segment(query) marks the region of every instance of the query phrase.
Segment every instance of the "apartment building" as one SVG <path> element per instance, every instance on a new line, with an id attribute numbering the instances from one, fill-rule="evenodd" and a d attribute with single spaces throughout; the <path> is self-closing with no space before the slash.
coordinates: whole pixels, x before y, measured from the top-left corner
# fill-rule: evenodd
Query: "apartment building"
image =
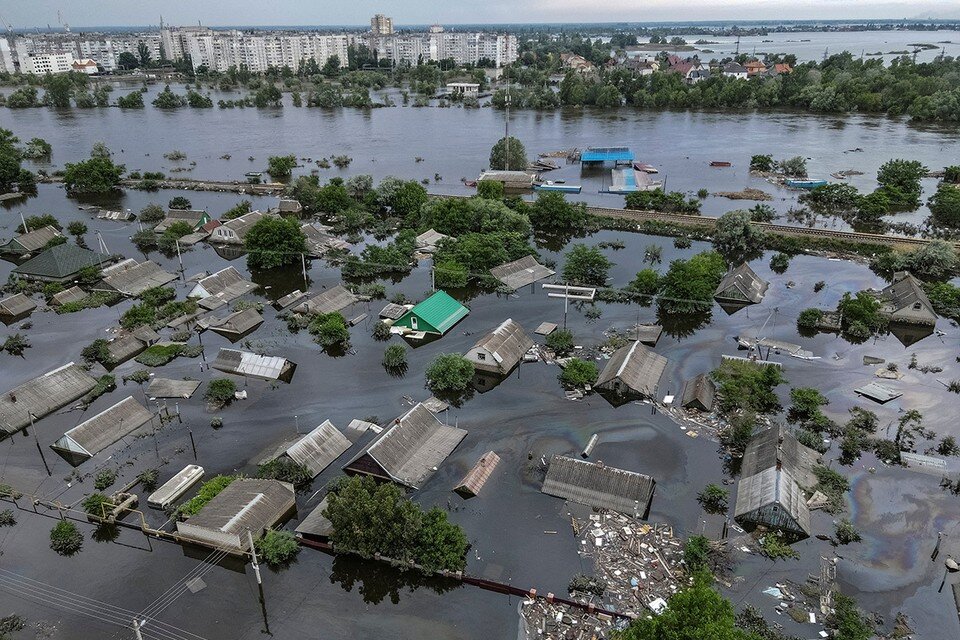
<path id="1" fill-rule="evenodd" d="M 29 54 L 24 58 L 20 58 L 20 65 L 22 73 L 27 73 L 39 75 L 65 73 L 73 69 L 74 58 L 72 54 L 68 52 L 63 52 L 43 54 L 45 53 Z"/>

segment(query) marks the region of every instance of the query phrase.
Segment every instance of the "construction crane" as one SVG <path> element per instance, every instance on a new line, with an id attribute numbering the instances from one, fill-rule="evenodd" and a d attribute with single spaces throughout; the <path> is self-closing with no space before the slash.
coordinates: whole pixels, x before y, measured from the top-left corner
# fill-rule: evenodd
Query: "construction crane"
<path id="1" fill-rule="evenodd" d="M 1 24 L 5 27 L 8 34 L 12 35 L 14 30 L 11 24 L 8 22 L 0 15 L 0 24 Z"/>
<path id="2" fill-rule="evenodd" d="M 68 24 L 63 21 L 62 13 L 59 9 L 57 13 L 58 23 L 64 28 L 65 32 L 69 33 L 70 29 L 69 24 Z"/>

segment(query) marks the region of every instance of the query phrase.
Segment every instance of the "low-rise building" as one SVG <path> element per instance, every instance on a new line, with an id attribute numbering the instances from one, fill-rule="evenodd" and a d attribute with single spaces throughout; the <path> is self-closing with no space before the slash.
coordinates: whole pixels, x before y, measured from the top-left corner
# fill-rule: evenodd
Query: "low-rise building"
<path id="1" fill-rule="evenodd" d="M 748 71 L 744 66 L 734 61 L 731 61 L 722 66 L 722 72 L 725 77 L 729 77 L 737 79 L 748 79 Z"/>
<path id="2" fill-rule="evenodd" d="M 451 96 L 457 98 L 466 98 L 470 97 L 474 98 L 478 97 L 480 86 L 478 83 L 459 82 L 446 83 L 446 88 Z"/>
<path id="3" fill-rule="evenodd" d="M 254 211 L 227 221 L 213 229 L 209 237 L 211 243 L 242 245 L 247 234 L 252 227 L 259 221 L 267 217 L 279 217 L 279 214 L 258 211 Z"/>
<path id="4" fill-rule="evenodd" d="M 612 392 L 616 396 L 625 397 L 634 396 L 655 397 L 659 381 L 668 363 L 667 359 L 644 346 L 638 341 L 614 351 L 606 363 L 594 386 L 599 390 Z"/>
<path id="5" fill-rule="evenodd" d="M 469 309 L 440 289 L 425 300 L 412 307 L 394 323 L 393 328 L 405 329 L 409 331 L 442 336 L 469 313 Z"/>
<path id="6" fill-rule="evenodd" d="M 533 341 L 524 331 L 521 325 L 511 319 L 507 319 L 492 331 L 481 338 L 465 355 L 466 359 L 472 362 L 477 370 L 500 375 L 507 375 L 520 363 L 526 353 L 533 345 Z"/>
<path id="7" fill-rule="evenodd" d="M 714 294 L 714 298 L 722 304 L 735 305 L 744 305 L 757 304 L 762 301 L 770 284 L 762 279 L 745 263 L 729 271 L 722 279 Z"/>
<path id="8" fill-rule="evenodd" d="M 83 73 L 87 75 L 94 75 L 100 72 L 98 65 L 94 60 L 87 58 L 84 59 L 74 60 L 71 65 L 71 70 L 79 73 Z"/>

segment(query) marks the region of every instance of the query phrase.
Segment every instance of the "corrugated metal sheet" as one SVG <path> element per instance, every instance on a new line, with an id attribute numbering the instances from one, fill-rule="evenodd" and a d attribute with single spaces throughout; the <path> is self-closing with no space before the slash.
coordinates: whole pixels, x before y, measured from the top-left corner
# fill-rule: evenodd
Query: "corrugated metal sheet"
<path id="1" fill-rule="evenodd" d="M 721 281 L 714 295 L 716 300 L 737 303 L 750 303 L 755 304 L 761 302 L 770 284 L 762 279 L 745 263 L 744 263 L 726 274 Z"/>
<path id="2" fill-rule="evenodd" d="M 248 548 L 245 532 L 250 531 L 255 539 L 282 520 L 286 515 L 295 509 L 295 496 L 293 484 L 272 480 L 240 478 L 233 481 L 195 515 L 177 525 L 178 532 L 184 537 L 209 546 L 227 545 L 233 553 L 244 551 Z"/>
<path id="3" fill-rule="evenodd" d="M 151 421 L 153 415 L 131 396 L 130 396 L 69 430 L 53 444 L 52 448 L 72 454 L 91 457 Z"/>
<path id="4" fill-rule="evenodd" d="M 362 451 L 344 466 L 345 471 L 375 475 L 418 489 L 444 460 L 459 444 L 468 433 L 464 430 L 442 424 L 431 412 L 419 403 L 391 426 L 385 430 Z"/>
<path id="5" fill-rule="evenodd" d="M 203 477 L 204 471 L 203 467 L 193 464 L 188 464 L 182 470 L 168 480 L 148 497 L 148 504 L 152 507 L 165 509 L 173 503 Z"/>
<path id="6" fill-rule="evenodd" d="M 31 253 L 43 248 L 50 242 L 55 239 L 63 236 L 55 227 L 49 226 L 45 226 L 38 229 L 33 230 L 15 237 L 4 246 L 4 249 L 12 253 Z"/>
<path id="7" fill-rule="evenodd" d="M 817 481 L 812 469 L 821 456 L 816 451 L 800 444 L 789 428 L 780 424 L 763 430 L 753 436 L 745 449 L 740 468 L 741 477 L 753 475 L 766 469 L 780 465 L 787 469 L 803 486 L 812 487 Z"/>
<path id="8" fill-rule="evenodd" d="M 417 304 L 399 319 L 396 324 L 402 324 L 410 317 L 415 316 L 433 327 L 442 335 L 469 313 L 467 308 L 444 291 L 438 290 L 427 299 Z M 417 329 L 423 331 L 426 327 L 420 327 Z"/>
<path id="9" fill-rule="evenodd" d="M 438 243 L 443 240 L 451 237 L 448 235 L 438 232 L 431 228 L 416 237 L 415 242 L 417 248 L 427 253 L 432 253 L 436 251 Z"/>
<path id="10" fill-rule="evenodd" d="M 263 317 L 256 309 L 245 309 L 221 318 L 212 318 L 207 325 L 212 331 L 228 337 L 237 336 L 243 336 L 248 334 L 261 325 L 264 321 Z"/>
<path id="11" fill-rule="evenodd" d="M 645 347 L 639 341 L 617 350 L 607 362 L 594 387 L 624 394 L 631 392 L 651 397 L 655 395 L 657 386 L 668 362 L 666 358 Z"/>
<path id="12" fill-rule="evenodd" d="M 133 334 L 127 334 L 116 338 L 108 343 L 106 348 L 110 359 L 109 365 L 114 366 L 118 365 L 138 355 L 148 347 L 149 343 Z"/>
<path id="13" fill-rule="evenodd" d="M 31 312 L 38 307 L 37 303 L 22 293 L 18 293 L 0 301 L 0 316 L 11 317 L 16 317 L 24 315 Z"/>
<path id="14" fill-rule="evenodd" d="M 285 454 L 294 461 L 307 467 L 315 478 L 341 455 L 350 448 L 351 442 L 327 419 L 320 425 L 286 450 Z"/>
<path id="15" fill-rule="evenodd" d="M 656 483 L 650 476 L 605 465 L 599 462 L 594 463 L 555 454 L 550 463 L 542 489 L 543 493 L 595 508 L 604 508 L 644 517 L 649 509 Z"/>
<path id="16" fill-rule="evenodd" d="M 82 301 L 86 298 L 88 294 L 78 286 L 74 285 L 74 286 L 59 292 L 52 297 L 49 304 L 55 307 L 70 303 Z"/>
<path id="17" fill-rule="evenodd" d="M 186 399 L 191 397 L 195 392 L 201 383 L 195 380 L 176 380 L 165 378 L 153 378 L 148 387 L 148 396 L 156 398 L 175 398 Z"/>
<path id="18" fill-rule="evenodd" d="M 257 288 L 257 285 L 242 278 L 241 274 L 232 265 L 200 280 L 188 296 L 203 299 L 214 296 L 224 303 L 228 302 Z"/>
<path id="19" fill-rule="evenodd" d="M 864 396 L 881 404 L 885 403 L 902 396 L 902 392 L 896 390 L 876 382 L 871 382 L 854 390 L 858 394 Z"/>
<path id="20" fill-rule="evenodd" d="M 131 259 L 104 270 L 104 277 L 101 283 L 97 288 L 103 288 L 117 291 L 126 296 L 136 296 L 153 287 L 162 286 L 176 279 L 176 275 L 163 270 L 155 263 L 149 260 L 139 263 Z"/>
<path id="21" fill-rule="evenodd" d="M 581 162 L 585 163 L 622 162 L 633 162 L 635 156 L 630 149 L 626 147 L 589 147 L 581 153 Z"/>
<path id="22" fill-rule="evenodd" d="M 466 358 L 474 363 L 475 368 L 496 373 L 507 374 L 520 362 L 524 355 L 533 345 L 533 341 L 524 331 L 521 325 L 511 319 L 507 319 L 496 328 L 478 341 L 466 354 Z"/>
<path id="23" fill-rule="evenodd" d="M 296 312 L 304 314 L 324 314 L 338 312 L 348 307 L 357 302 L 357 297 L 342 285 L 337 285 L 329 289 L 316 295 L 297 307 Z"/>
<path id="24" fill-rule="evenodd" d="M 194 231 L 198 229 L 209 220 L 209 216 L 206 211 L 198 210 L 189 210 L 169 209 L 164 219 L 154 227 L 154 232 L 161 233 L 177 222 L 184 222 L 190 225 Z"/>
<path id="25" fill-rule="evenodd" d="M 681 398 L 681 406 L 684 408 L 694 408 L 708 412 L 712 410 L 716 393 L 716 386 L 712 379 L 706 374 L 699 374 L 687 382 L 684 388 Z"/>
<path id="26" fill-rule="evenodd" d="M 472 469 L 467 474 L 456 487 L 454 491 L 466 497 L 470 497 L 478 495 L 480 491 L 487 481 L 500 461 L 500 457 L 495 452 L 489 451 L 481 457 Z"/>
<path id="27" fill-rule="evenodd" d="M 11 434 L 31 424 L 30 413 L 36 421 L 83 396 L 96 386 L 96 380 L 78 365 L 72 362 L 22 384 L 0 396 L 0 428 Z"/>
<path id="28" fill-rule="evenodd" d="M 224 372 L 267 380 L 273 380 L 284 379 L 296 365 L 283 357 L 275 356 L 262 356 L 254 353 L 225 348 L 221 348 L 212 366 L 216 369 Z"/>
<path id="29" fill-rule="evenodd" d="M 329 538 L 333 533 L 333 527 L 331 522 L 323 514 L 329 503 L 328 497 L 324 497 L 317 507 L 295 528 L 296 533 L 306 537 L 318 538 L 324 540 Z"/>
<path id="30" fill-rule="evenodd" d="M 764 526 L 772 530 L 781 530 L 792 537 L 808 537 L 811 531 L 810 516 L 806 501 L 806 497 L 796 480 L 787 470 L 771 467 L 751 476 L 742 478 L 738 485 L 735 518 L 737 522 L 746 528 L 751 529 L 757 526 Z"/>
<path id="31" fill-rule="evenodd" d="M 516 290 L 553 275 L 554 271 L 538 263 L 533 256 L 528 255 L 518 260 L 506 263 L 491 269 L 491 274 L 509 288 Z"/>
<path id="32" fill-rule="evenodd" d="M 408 310 L 405 306 L 388 302 L 379 313 L 379 317 L 387 319 L 396 320 L 403 316 Z"/>

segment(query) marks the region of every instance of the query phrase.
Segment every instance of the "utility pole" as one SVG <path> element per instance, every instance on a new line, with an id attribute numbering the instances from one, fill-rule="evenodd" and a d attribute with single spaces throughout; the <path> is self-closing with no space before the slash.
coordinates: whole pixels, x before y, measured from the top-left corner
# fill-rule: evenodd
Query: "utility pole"
<path id="1" fill-rule="evenodd" d="M 181 276 L 183 276 L 184 272 L 184 265 L 183 267 L 181 252 L 179 243 L 179 239 L 175 239 L 176 250 L 180 268 Z"/>
<path id="2" fill-rule="evenodd" d="M 247 529 L 247 535 L 253 568 L 255 572 L 258 585 L 262 585 L 262 580 L 259 566 L 254 543 L 250 529 Z"/>
<path id="3" fill-rule="evenodd" d="M 504 171 L 509 171 L 510 147 L 509 127 L 510 107 L 510 95 L 509 90 L 510 86 L 510 82 L 508 79 L 508 84 L 506 92 L 505 107 L 505 152 Z"/>
<path id="4" fill-rule="evenodd" d="M 133 624 L 133 629 L 135 633 L 136 640 L 144 640 L 140 630 L 141 626 L 140 622 L 134 617 Z"/>
<path id="5" fill-rule="evenodd" d="M 51 471 L 45 459 L 44 453 L 42 448 L 39 442 L 36 431 L 34 427 L 34 415 L 32 412 L 28 412 L 29 417 L 30 421 L 31 431 L 34 436 L 37 448 L 43 463 L 48 474 L 48 477 L 52 475 Z"/>
<path id="6" fill-rule="evenodd" d="M 302 268 L 302 272 L 304 283 L 304 291 L 307 291 L 308 287 L 307 280 L 306 265 L 305 258 L 305 254 L 301 252 Z"/>

